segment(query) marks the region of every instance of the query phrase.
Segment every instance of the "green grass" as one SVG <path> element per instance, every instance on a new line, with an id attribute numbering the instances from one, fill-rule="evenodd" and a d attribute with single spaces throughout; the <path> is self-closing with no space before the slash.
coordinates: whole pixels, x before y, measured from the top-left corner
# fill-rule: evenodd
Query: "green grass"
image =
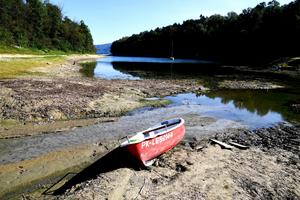
<path id="1" fill-rule="evenodd" d="M 18 58 L 18 57 L 6 59 L 0 59 L 0 79 L 7 78 L 14 78 L 17 76 L 40 75 L 42 74 L 31 70 L 38 67 L 43 67 L 52 66 L 48 64 L 56 64 L 61 63 L 65 60 L 64 55 L 70 55 L 65 52 L 53 50 L 42 50 L 30 48 L 15 47 L 11 46 L 7 46 L 0 44 L 0 57 L 2 53 L 3 54 L 16 55 L 20 54 L 29 56 L 30 57 Z"/>
<path id="2" fill-rule="evenodd" d="M 21 54 L 40 55 L 63 55 L 82 54 L 94 54 L 97 52 L 87 52 L 69 51 L 65 51 L 49 49 L 43 49 L 29 48 L 13 46 L 5 46 L 7 45 L 0 44 L 0 54 Z"/>
<path id="3" fill-rule="evenodd" d="M 7 120 L 0 120 L 0 126 L 7 128 L 10 127 L 14 126 L 18 124 L 20 124 L 15 120 L 9 119 Z"/>
<path id="4" fill-rule="evenodd" d="M 0 60 L 0 79 L 9 78 L 15 78 L 16 76 L 29 75 L 41 75 L 37 72 L 33 72 L 34 68 L 41 67 L 50 67 L 54 65 L 52 64 L 59 64 L 65 62 L 66 57 L 61 55 L 44 55 L 46 56 L 38 57 L 19 58 L 15 58 L 4 60 Z"/>
<path id="5" fill-rule="evenodd" d="M 75 52 L 65 52 L 57 50 L 48 50 L 46 49 L 42 50 L 31 48 L 16 47 L 12 46 L 8 46 L 2 45 L 0 43 L 0 54 L 25 54 L 42 55 L 68 55 L 73 53 Z"/>

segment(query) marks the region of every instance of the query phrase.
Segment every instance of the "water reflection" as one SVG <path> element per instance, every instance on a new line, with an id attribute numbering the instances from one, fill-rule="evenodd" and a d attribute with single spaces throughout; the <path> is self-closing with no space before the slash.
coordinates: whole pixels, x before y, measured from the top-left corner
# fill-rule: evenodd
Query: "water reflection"
<path id="1" fill-rule="evenodd" d="M 235 120 L 246 120 L 247 117 L 249 122 L 256 124 L 261 120 L 268 124 L 273 122 L 275 123 L 283 120 L 300 122 L 300 114 L 290 109 L 291 102 L 300 102 L 299 80 L 291 78 L 283 74 L 270 73 L 266 72 L 264 73 L 244 71 L 240 71 L 236 68 L 224 67 L 210 62 L 195 60 L 175 59 L 175 61 L 165 58 L 120 57 L 109 56 L 99 60 L 95 63 L 89 63 L 81 71 L 88 76 L 109 79 L 122 79 L 135 80 L 151 78 L 160 79 L 171 79 L 190 78 L 198 80 L 212 88 L 224 79 L 232 79 L 251 80 L 255 77 L 264 80 L 275 81 L 289 85 L 293 89 L 285 90 L 225 90 L 211 92 L 205 96 L 195 97 L 190 98 L 186 97 L 190 103 L 195 102 L 212 106 L 215 104 L 222 107 L 223 111 L 218 111 L 216 115 L 232 118 L 236 116 Z M 176 103 L 176 98 L 181 99 L 181 95 L 173 99 Z M 257 122 L 253 123 L 257 118 Z M 252 113 L 251 115 L 246 113 Z"/>
<path id="2" fill-rule="evenodd" d="M 292 89 L 264 90 L 222 90 L 211 92 L 206 95 L 210 98 L 216 98 L 221 97 L 224 104 L 229 103 L 227 102 L 232 102 L 235 107 L 242 109 L 247 109 L 249 112 L 256 113 L 261 116 L 264 116 L 271 112 L 276 112 L 282 115 L 284 120 L 289 121 L 300 121 L 300 114 L 293 112 L 290 107 L 291 102 L 295 101 L 300 102 L 300 97 L 299 92 L 296 88 Z"/>
<path id="3" fill-rule="evenodd" d="M 187 93 L 185 94 L 181 94 L 174 96 L 169 96 L 165 98 L 170 100 L 174 103 L 169 106 L 188 105 L 200 105 L 198 112 L 202 115 L 211 116 L 211 117 L 228 119 L 236 121 L 253 128 L 267 127 L 275 124 L 284 121 L 284 116 L 280 113 L 267 108 L 262 112 L 258 111 L 261 110 L 250 106 L 251 109 L 248 109 L 244 104 L 240 102 L 238 103 L 234 100 L 228 98 L 226 99 L 219 96 L 217 98 L 216 94 L 207 95 L 198 95 L 191 93 Z"/>
<path id="4" fill-rule="evenodd" d="M 99 78 L 110 79 L 125 79 L 134 80 L 150 78 L 176 78 L 185 77 L 186 75 L 190 76 L 192 71 L 193 72 L 201 70 L 203 74 L 204 71 L 211 72 L 211 67 L 217 65 L 211 62 L 206 61 L 187 59 L 179 59 L 171 60 L 167 58 L 155 58 L 133 57 L 121 57 L 109 56 L 104 58 L 99 59 L 94 65 L 94 77 Z M 217 71 L 213 70 L 215 72 Z"/>
<path id="5" fill-rule="evenodd" d="M 222 68 L 216 64 L 210 63 L 141 63 L 135 62 L 131 63 L 125 62 L 114 62 L 112 64 L 114 69 L 119 71 L 123 73 L 128 73 L 139 77 L 142 79 L 156 78 L 157 79 L 170 79 L 177 78 L 175 79 L 186 78 L 194 78 L 205 75 L 211 75 L 209 76 L 221 74 L 225 75 L 228 74 L 232 74 L 235 70 L 227 68 Z"/>
<path id="6" fill-rule="evenodd" d="M 201 60 L 189 59 L 178 59 L 172 60 L 168 58 L 161 58 L 143 57 L 130 57 L 112 56 L 108 56 L 97 60 L 100 62 L 105 62 L 112 63 L 116 62 L 137 63 L 162 63 L 169 64 L 174 63 L 172 64 L 181 63 L 200 64 L 211 64 L 214 62 Z"/>
<path id="7" fill-rule="evenodd" d="M 127 72 L 122 72 L 118 70 L 117 70 L 113 67 L 112 63 L 108 62 L 98 62 L 95 67 L 94 72 L 94 77 L 99 78 L 103 78 L 111 80 L 112 79 L 120 79 L 135 80 L 139 80 L 140 78 L 140 77 L 133 75 Z"/>

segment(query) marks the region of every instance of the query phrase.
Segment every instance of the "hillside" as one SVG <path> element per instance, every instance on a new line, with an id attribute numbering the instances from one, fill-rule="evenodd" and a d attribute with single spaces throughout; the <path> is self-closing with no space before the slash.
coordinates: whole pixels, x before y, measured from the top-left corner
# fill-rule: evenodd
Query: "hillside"
<path id="1" fill-rule="evenodd" d="M 95 45 L 97 55 L 98 54 L 111 54 L 111 46 L 112 44 L 110 43 L 106 43 L 108 44 Z"/>
<path id="2" fill-rule="evenodd" d="M 245 63 L 271 60 L 282 57 L 297 56 L 300 54 L 299 46 L 300 42 L 299 38 L 300 32 L 300 0 L 297 0 L 287 5 L 280 6 L 277 1 L 272 1 L 268 3 L 259 3 L 256 7 L 244 9 L 240 14 L 229 12 L 227 16 L 215 15 L 208 17 L 201 15 L 199 19 L 185 21 L 181 24 L 175 24 L 165 27 L 132 35 L 113 42 L 111 50 L 113 55 L 132 56 L 170 57 L 172 42 L 174 47 L 173 50 L 175 58 L 204 58 L 214 60 L 229 62 Z"/>

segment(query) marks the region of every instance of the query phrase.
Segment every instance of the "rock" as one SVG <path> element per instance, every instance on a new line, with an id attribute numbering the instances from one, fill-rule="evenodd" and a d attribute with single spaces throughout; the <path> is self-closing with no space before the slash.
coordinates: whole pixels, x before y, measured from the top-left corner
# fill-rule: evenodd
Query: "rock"
<path id="1" fill-rule="evenodd" d="M 190 160 L 189 160 L 185 162 L 189 165 L 193 165 L 195 163 Z"/>

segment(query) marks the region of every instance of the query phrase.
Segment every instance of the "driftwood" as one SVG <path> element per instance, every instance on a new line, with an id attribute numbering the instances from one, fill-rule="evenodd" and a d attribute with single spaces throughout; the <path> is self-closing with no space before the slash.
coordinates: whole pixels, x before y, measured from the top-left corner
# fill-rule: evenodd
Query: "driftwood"
<path id="1" fill-rule="evenodd" d="M 217 144 L 218 144 L 222 147 L 226 149 L 233 149 L 234 147 L 225 143 L 222 142 L 214 139 L 211 139 L 209 140 Z"/>
<path id="2" fill-rule="evenodd" d="M 247 149 L 250 147 L 248 146 L 242 145 L 238 143 L 233 142 L 229 142 L 229 144 L 233 145 L 233 146 L 238 148 L 241 149 Z"/>

